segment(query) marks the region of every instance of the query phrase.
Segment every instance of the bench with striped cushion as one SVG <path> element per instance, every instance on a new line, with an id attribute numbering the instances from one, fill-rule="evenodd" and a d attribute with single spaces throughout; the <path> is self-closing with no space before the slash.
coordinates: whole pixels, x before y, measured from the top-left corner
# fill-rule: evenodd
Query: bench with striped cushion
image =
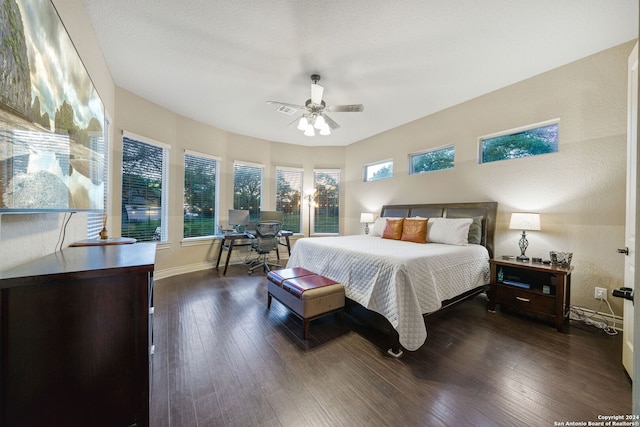
<path id="1" fill-rule="evenodd" d="M 303 320 L 303 339 L 307 339 L 310 321 L 317 318 L 333 312 L 339 311 L 341 315 L 345 304 L 345 293 L 343 285 L 333 280 L 317 274 L 303 268 L 293 268 L 289 269 L 273 270 L 267 274 L 268 284 L 268 309 L 274 297 Z"/>

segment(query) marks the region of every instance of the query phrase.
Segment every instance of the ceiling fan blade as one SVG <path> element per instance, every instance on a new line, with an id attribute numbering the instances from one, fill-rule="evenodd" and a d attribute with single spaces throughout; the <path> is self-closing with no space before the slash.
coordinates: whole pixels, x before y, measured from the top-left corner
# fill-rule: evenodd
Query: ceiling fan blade
<path id="1" fill-rule="evenodd" d="M 329 125 L 330 129 L 334 130 L 340 128 L 340 125 L 328 116 L 327 115 L 323 113 L 322 115 L 324 118 L 326 123 Z"/>
<path id="2" fill-rule="evenodd" d="M 301 105 L 288 103 L 276 101 L 266 101 L 267 104 L 272 104 L 284 106 L 301 110 L 305 109 L 305 107 Z"/>
<path id="3" fill-rule="evenodd" d="M 364 108 L 362 104 L 354 104 L 350 105 L 340 105 L 328 106 L 323 110 L 330 112 L 362 112 Z"/>
<path id="4" fill-rule="evenodd" d="M 322 101 L 324 88 L 320 85 L 312 82 L 311 87 L 311 100 L 313 104 L 317 104 L 320 105 Z"/>
<path id="5" fill-rule="evenodd" d="M 291 126 L 295 125 L 297 126 L 300 120 L 304 115 L 302 115 L 298 117 L 288 124 L 287 126 Z"/>

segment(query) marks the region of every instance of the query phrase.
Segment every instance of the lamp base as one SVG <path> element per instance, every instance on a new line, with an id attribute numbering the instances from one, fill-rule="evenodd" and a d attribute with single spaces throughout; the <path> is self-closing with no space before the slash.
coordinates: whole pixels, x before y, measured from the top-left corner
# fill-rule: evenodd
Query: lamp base
<path id="1" fill-rule="evenodd" d="M 529 261 L 529 257 L 525 256 L 525 252 L 528 246 L 528 241 L 526 238 L 526 231 L 524 230 L 523 229 L 521 237 L 519 241 L 519 246 L 521 253 L 522 254 L 517 257 L 517 260 L 522 261 Z"/>
<path id="2" fill-rule="evenodd" d="M 365 235 L 368 235 L 369 233 L 369 228 L 368 223 L 365 223 L 364 231 Z"/>

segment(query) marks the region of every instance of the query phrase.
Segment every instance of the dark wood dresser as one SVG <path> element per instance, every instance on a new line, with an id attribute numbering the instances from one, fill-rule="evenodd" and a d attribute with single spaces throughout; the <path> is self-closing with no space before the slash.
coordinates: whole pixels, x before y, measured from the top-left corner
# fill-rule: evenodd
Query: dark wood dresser
<path id="1" fill-rule="evenodd" d="M 151 349 L 153 276 L 156 248 L 152 242 L 139 244 L 81 247 L 71 247 L 0 273 L 0 425 L 7 427 L 80 425 L 103 426 L 149 426 L 149 354 Z"/>

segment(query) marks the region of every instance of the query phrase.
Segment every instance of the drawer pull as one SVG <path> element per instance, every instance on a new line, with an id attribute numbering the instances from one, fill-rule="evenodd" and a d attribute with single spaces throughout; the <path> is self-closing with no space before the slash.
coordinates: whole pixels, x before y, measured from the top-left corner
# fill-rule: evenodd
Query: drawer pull
<path id="1" fill-rule="evenodd" d="M 530 299 L 525 298 L 521 297 L 516 297 L 516 299 L 523 302 L 528 302 L 526 303 L 530 302 Z"/>

